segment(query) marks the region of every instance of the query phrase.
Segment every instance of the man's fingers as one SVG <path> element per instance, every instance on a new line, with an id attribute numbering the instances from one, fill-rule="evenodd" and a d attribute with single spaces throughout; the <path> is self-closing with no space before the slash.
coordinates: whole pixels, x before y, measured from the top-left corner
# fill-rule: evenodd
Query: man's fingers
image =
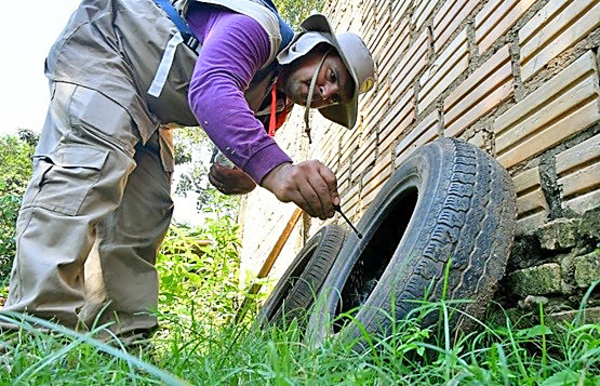
<path id="1" fill-rule="evenodd" d="M 291 201 L 293 202 L 310 216 L 312 217 L 316 217 L 317 215 L 314 208 L 312 207 L 311 206 L 304 196 L 299 192 L 301 191 L 297 191 Z"/>
<path id="2" fill-rule="evenodd" d="M 324 165 L 318 170 L 323 179 L 326 183 L 330 193 L 332 200 L 332 205 L 339 205 L 340 201 L 339 194 L 337 188 L 337 179 L 334 173 L 328 168 Z"/>
<path id="3" fill-rule="evenodd" d="M 316 160 L 312 160 L 298 164 L 300 171 L 296 179 L 299 183 L 302 195 L 313 210 L 308 213 L 323 220 L 333 216 L 334 212 L 333 205 L 340 202 L 337 192 L 337 180 L 333 172 L 320 162 Z"/>
<path id="4" fill-rule="evenodd" d="M 226 185 L 223 183 L 213 178 L 209 175 L 209 182 L 219 191 L 224 194 L 229 194 L 233 192 L 230 192 L 226 191 Z"/>
<path id="5" fill-rule="evenodd" d="M 307 180 L 300 184 L 299 188 L 299 192 L 305 204 L 309 210 L 304 210 L 313 217 L 323 218 L 323 211 L 319 195 L 315 190 L 308 180 Z"/>
<path id="6" fill-rule="evenodd" d="M 275 194 L 280 201 L 285 202 L 293 201 L 295 203 L 313 217 L 319 217 L 323 220 L 334 215 L 333 206 L 339 204 L 339 198 L 337 190 L 337 181 L 333 172 L 320 162 L 316 160 L 302 162 L 297 165 L 286 163 L 278 166 L 269 172 L 262 180 L 261 184 Z"/>
<path id="7" fill-rule="evenodd" d="M 217 164 L 212 164 L 210 170 L 209 175 L 208 175 L 210 183 L 214 186 L 221 192 L 225 194 L 243 194 L 251 192 L 256 187 L 256 183 L 252 180 L 253 179 L 237 167 L 231 168 L 225 168 Z"/>
<path id="8" fill-rule="evenodd" d="M 313 173 L 308 176 L 308 181 L 310 186 L 315 193 L 315 197 L 312 199 L 316 200 L 314 205 L 318 212 L 318 217 L 323 218 L 327 218 L 333 216 L 333 211 L 330 192 L 329 188 L 324 180 L 319 173 Z"/>

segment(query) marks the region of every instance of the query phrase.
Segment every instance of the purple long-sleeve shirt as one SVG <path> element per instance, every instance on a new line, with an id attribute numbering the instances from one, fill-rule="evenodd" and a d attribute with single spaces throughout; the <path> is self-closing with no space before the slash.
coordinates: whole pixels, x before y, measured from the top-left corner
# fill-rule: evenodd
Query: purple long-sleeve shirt
<path id="1" fill-rule="evenodd" d="M 272 169 L 285 162 L 292 161 L 266 132 L 261 122 L 256 119 L 244 97 L 244 93 L 256 71 L 264 65 L 268 58 L 270 50 L 268 35 L 258 22 L 247 16 L 223 9 L 203 6 L 190 8 L 187 19 L 189 24 L 202 46 L 191 80 L 188 98 L 190 106 L 203 129 L 219 149 L 240 168 L 258 182 Z"/>

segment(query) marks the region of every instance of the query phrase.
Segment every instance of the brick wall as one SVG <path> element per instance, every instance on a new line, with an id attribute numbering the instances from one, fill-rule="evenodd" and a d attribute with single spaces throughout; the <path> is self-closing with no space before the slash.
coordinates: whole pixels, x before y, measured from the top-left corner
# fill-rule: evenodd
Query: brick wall
<path id="1" fill-rule="evenodd" d="M 529 270 L 546 272 L 547 289 L 533 291 L 537 295 L 568 294 L 580 287 L 575 276 L 577 261 L 595 270 L 596 277 L 600 277 L 600 256 L 592 252 L 600 235 L 593 233 L 567 247 L 552 248 L 540 241 L 555 228 L 555 222 L 596 218 L 585 213 L 600 207 L 600 92 L 598 48 L 600 44 L 600 2 L 592 0 L 328 0 L 323 8 L 337 31 L 351 30 L 361 35 L 373 53 L 378 67 L 378 82 L 375 89 L 362 97 L 359 125 L 353 132 L 330 123 L 313 112 L 313 145 L 307 145 L 299 110 L 276 138 L 298 160 L 316 157 L 332 168 L 338 177 L 343 206 L 350 218 L 358 221 L 383 184 L 403 160 L 417 148 L 441 136 L 461 138 L 474 144 L 498 159 L 514 179 L 518 197 L 518 242 L 536 240 L 538 247 L 535 251 L 515 247 L 510 279 L 513 295 L 525 297 L 528 291 L 514 281 L 532 281 Z M 280 204 L 266 192 L 256 192 L 246 199 L 243 260 L 256 270 L 274 243 L 273 237 L 291 214 L 290 205 Z M 279 260 L 277 276 L 302 245 L 303 241 L 322 226 L 323 222 L 312 220 L 299 225 L 289 251 Z M 516 256 L 526 250 L 530 255 Z"/>

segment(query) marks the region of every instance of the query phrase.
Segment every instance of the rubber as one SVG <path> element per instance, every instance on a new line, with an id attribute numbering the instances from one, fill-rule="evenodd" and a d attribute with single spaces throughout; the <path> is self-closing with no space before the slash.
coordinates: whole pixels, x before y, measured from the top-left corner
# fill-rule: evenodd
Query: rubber
<path id="1" fill-rule="evenodd" d="M 288 323 L 294 319 L 304 319 L 304 326 L 306 322 L 305 313 L 313 304 L 317 294 L 340 250 L 346 238 L 346 230 L 338 225 L 331 224 L 323 227 L 311 237 L 284 273 L 262 308 L 258 318 L 260 325 L 267 323 Z"/>
<path id="2" fill-rule="evenodd" d="M 394 321 L 407 317 L 412 310 L 420 305 L 414 301 L 446 299 L 471 299 L 472 304 L 456 306 L 473 315 L 479 315 L 486 308 L 498 281 L 503 277 L 516 226 L 516 197 L 511 178 L 497 161 L 473 145 L 452 138 L 442 138 L 422 147 L 403 162 L 380 191 L 358 224 L 358 228 L 364 235 L 362 241 L 350 234 L 320 291 L 318 304 L 310 317 L 306 335 L 309 344 L 318 345 L 330 337 L 361 340 L 362 332 L 387 336 Z M 428 325 L 438 322 L 439 312 L 429 314 L 424 323 Z M 353 317 L 341 323 L 337 317 L 347 312 L 353 313 Z M 464 319 L 455 317 L 449 322 L 455 330 Z"/>

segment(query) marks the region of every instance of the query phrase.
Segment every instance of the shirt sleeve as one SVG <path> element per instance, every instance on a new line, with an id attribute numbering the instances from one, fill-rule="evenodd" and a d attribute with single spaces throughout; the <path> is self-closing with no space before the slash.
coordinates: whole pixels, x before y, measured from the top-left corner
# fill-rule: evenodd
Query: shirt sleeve
<path id="1" fill-rule="evenodd" d="M 267 61 L 270 50 L 269 39 L 267 34 L 257 21 L 248 16 L 226 11 L 219 11 L 210 28 L 206 29 L 197 23 L 201 20 L 206 20 L 205 16 L 199 15 L 202 10 L 190 10 L 187 18 L 194 33 L 203 34 L 202 47 L 192 75 L 188 97 L 190 106 L 200 124 L 215 145 L 233 162 L 256 181 L 260 183 L 265 175 L 278 165 L 292 160 L 287 155 L 266 132 L 261 122 L 256 119 L 244 97 L 244 93 L 256 71 Z"/>

